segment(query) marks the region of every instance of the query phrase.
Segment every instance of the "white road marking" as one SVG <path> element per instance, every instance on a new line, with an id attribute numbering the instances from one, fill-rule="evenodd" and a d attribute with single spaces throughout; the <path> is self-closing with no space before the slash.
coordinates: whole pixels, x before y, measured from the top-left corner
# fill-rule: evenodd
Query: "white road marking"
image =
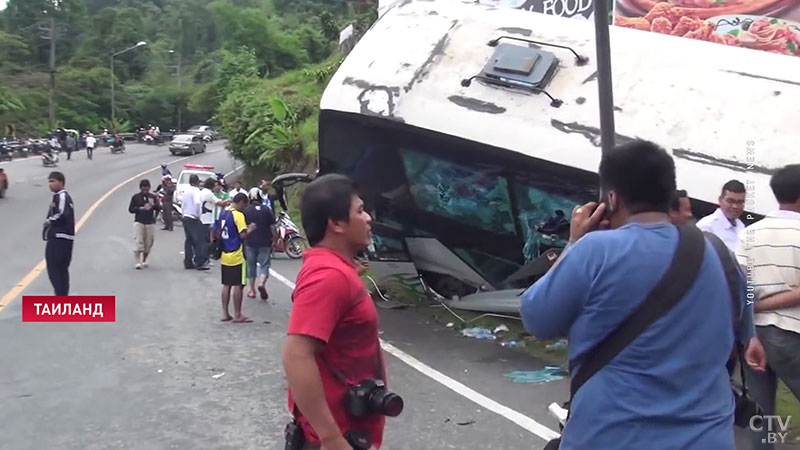
<path id="1" fill-rule="evenodd" d="M 547 441 L 559 437 L 559 433 L 537 422 L 531 418 L 501 404 L 481 394 L 469 387 L 449 377 L 381 339 L 381 346 L 385 351 L 419 372 L 467 399 L 507 419 L 535 435 Z M 293 290 L 296 284 L 274 270 L 270 269 L 271 276 Z"/>

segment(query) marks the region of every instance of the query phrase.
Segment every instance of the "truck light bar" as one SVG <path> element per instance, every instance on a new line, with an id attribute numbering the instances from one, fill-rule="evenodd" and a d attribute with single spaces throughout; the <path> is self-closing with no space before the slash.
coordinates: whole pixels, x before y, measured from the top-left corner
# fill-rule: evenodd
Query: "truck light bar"
<path id="1" fill-rule="evenodd" d="M 210 170 L 214 168 L 214 166 L 207 165 L 189 164 L 185 164 L 184 167 L 190 169 L 205 169 Z"/>

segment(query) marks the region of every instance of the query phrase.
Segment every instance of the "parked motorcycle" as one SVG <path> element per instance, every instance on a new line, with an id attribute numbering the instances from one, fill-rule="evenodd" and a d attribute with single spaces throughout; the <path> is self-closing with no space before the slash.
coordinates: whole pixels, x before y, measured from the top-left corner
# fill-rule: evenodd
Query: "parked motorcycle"
<path id="1" fill-rule="evenodd" d="M 52 149 L 48 152 L 42 153 L 42 163 L 44 167 L 55 167 L 59 161 L 59 155 L 60 151 L 57 149 Z"/>
<path id="2" fill-rule="evenodd" d="M 279 239 L 276 239 L 273 248 L 273 252 L 284 253 L 291 259 L 298 259 L 302 257 L 304 251 L 307 247 L 305 238 L 301 235 L 298 227 L 293 222 L 287 212 L 281 211 L 278 216 L 276 225 Z"/>

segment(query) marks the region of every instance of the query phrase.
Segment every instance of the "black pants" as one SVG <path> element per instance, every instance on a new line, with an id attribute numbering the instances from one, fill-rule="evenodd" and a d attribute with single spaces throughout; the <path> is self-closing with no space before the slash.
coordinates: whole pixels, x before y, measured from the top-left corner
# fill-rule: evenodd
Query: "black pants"
<path id="1" fill-rule="evenodd" d="M 185 234 L 184 257 L 184 264 L 185 268 L 191 268 L 205 265 L 208 261 L 207 250 L 208 252 L 208 234 L 200 220 L 186 217 L 182 219 Z"/>
<path id="2" fill-rule="evenodd" d="M 72 259 L 73 241 L 68 239 L 50 238 L 47 241 L 45 254 L 48 276 L 53 287 L 56 296 L 65 296 L 69 295 L 69 267 Z"/>
<path id="3" fill-rule="evenodd" d="M 87 147 L 87 153 L 88 159 L 90 159 L 91 161 L 93 154 L 93 148 L 89 147 Z"/>
<path id="4" fill-rule="evenodd" d="M 164 230 L 173 230 L 173 209 L 174 209 L 172 201 L 165 201 L 163 204 L 163 208 L 162 212 L 165 224 Z"/>

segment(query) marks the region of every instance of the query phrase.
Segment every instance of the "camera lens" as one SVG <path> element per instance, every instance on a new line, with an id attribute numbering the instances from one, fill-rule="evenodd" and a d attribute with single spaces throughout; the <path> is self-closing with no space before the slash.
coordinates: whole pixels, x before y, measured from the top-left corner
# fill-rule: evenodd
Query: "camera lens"
<path id="1" fill-rule="evenodd" d="M 374 392 L 370 399 L 370 402 L 373 410 L 386 416 L 392 417 L 396 417 L 402 412 L 404 404 L 403 399 L 398 395 L 385 390 L 379 390 L 381 391 Z"/>

